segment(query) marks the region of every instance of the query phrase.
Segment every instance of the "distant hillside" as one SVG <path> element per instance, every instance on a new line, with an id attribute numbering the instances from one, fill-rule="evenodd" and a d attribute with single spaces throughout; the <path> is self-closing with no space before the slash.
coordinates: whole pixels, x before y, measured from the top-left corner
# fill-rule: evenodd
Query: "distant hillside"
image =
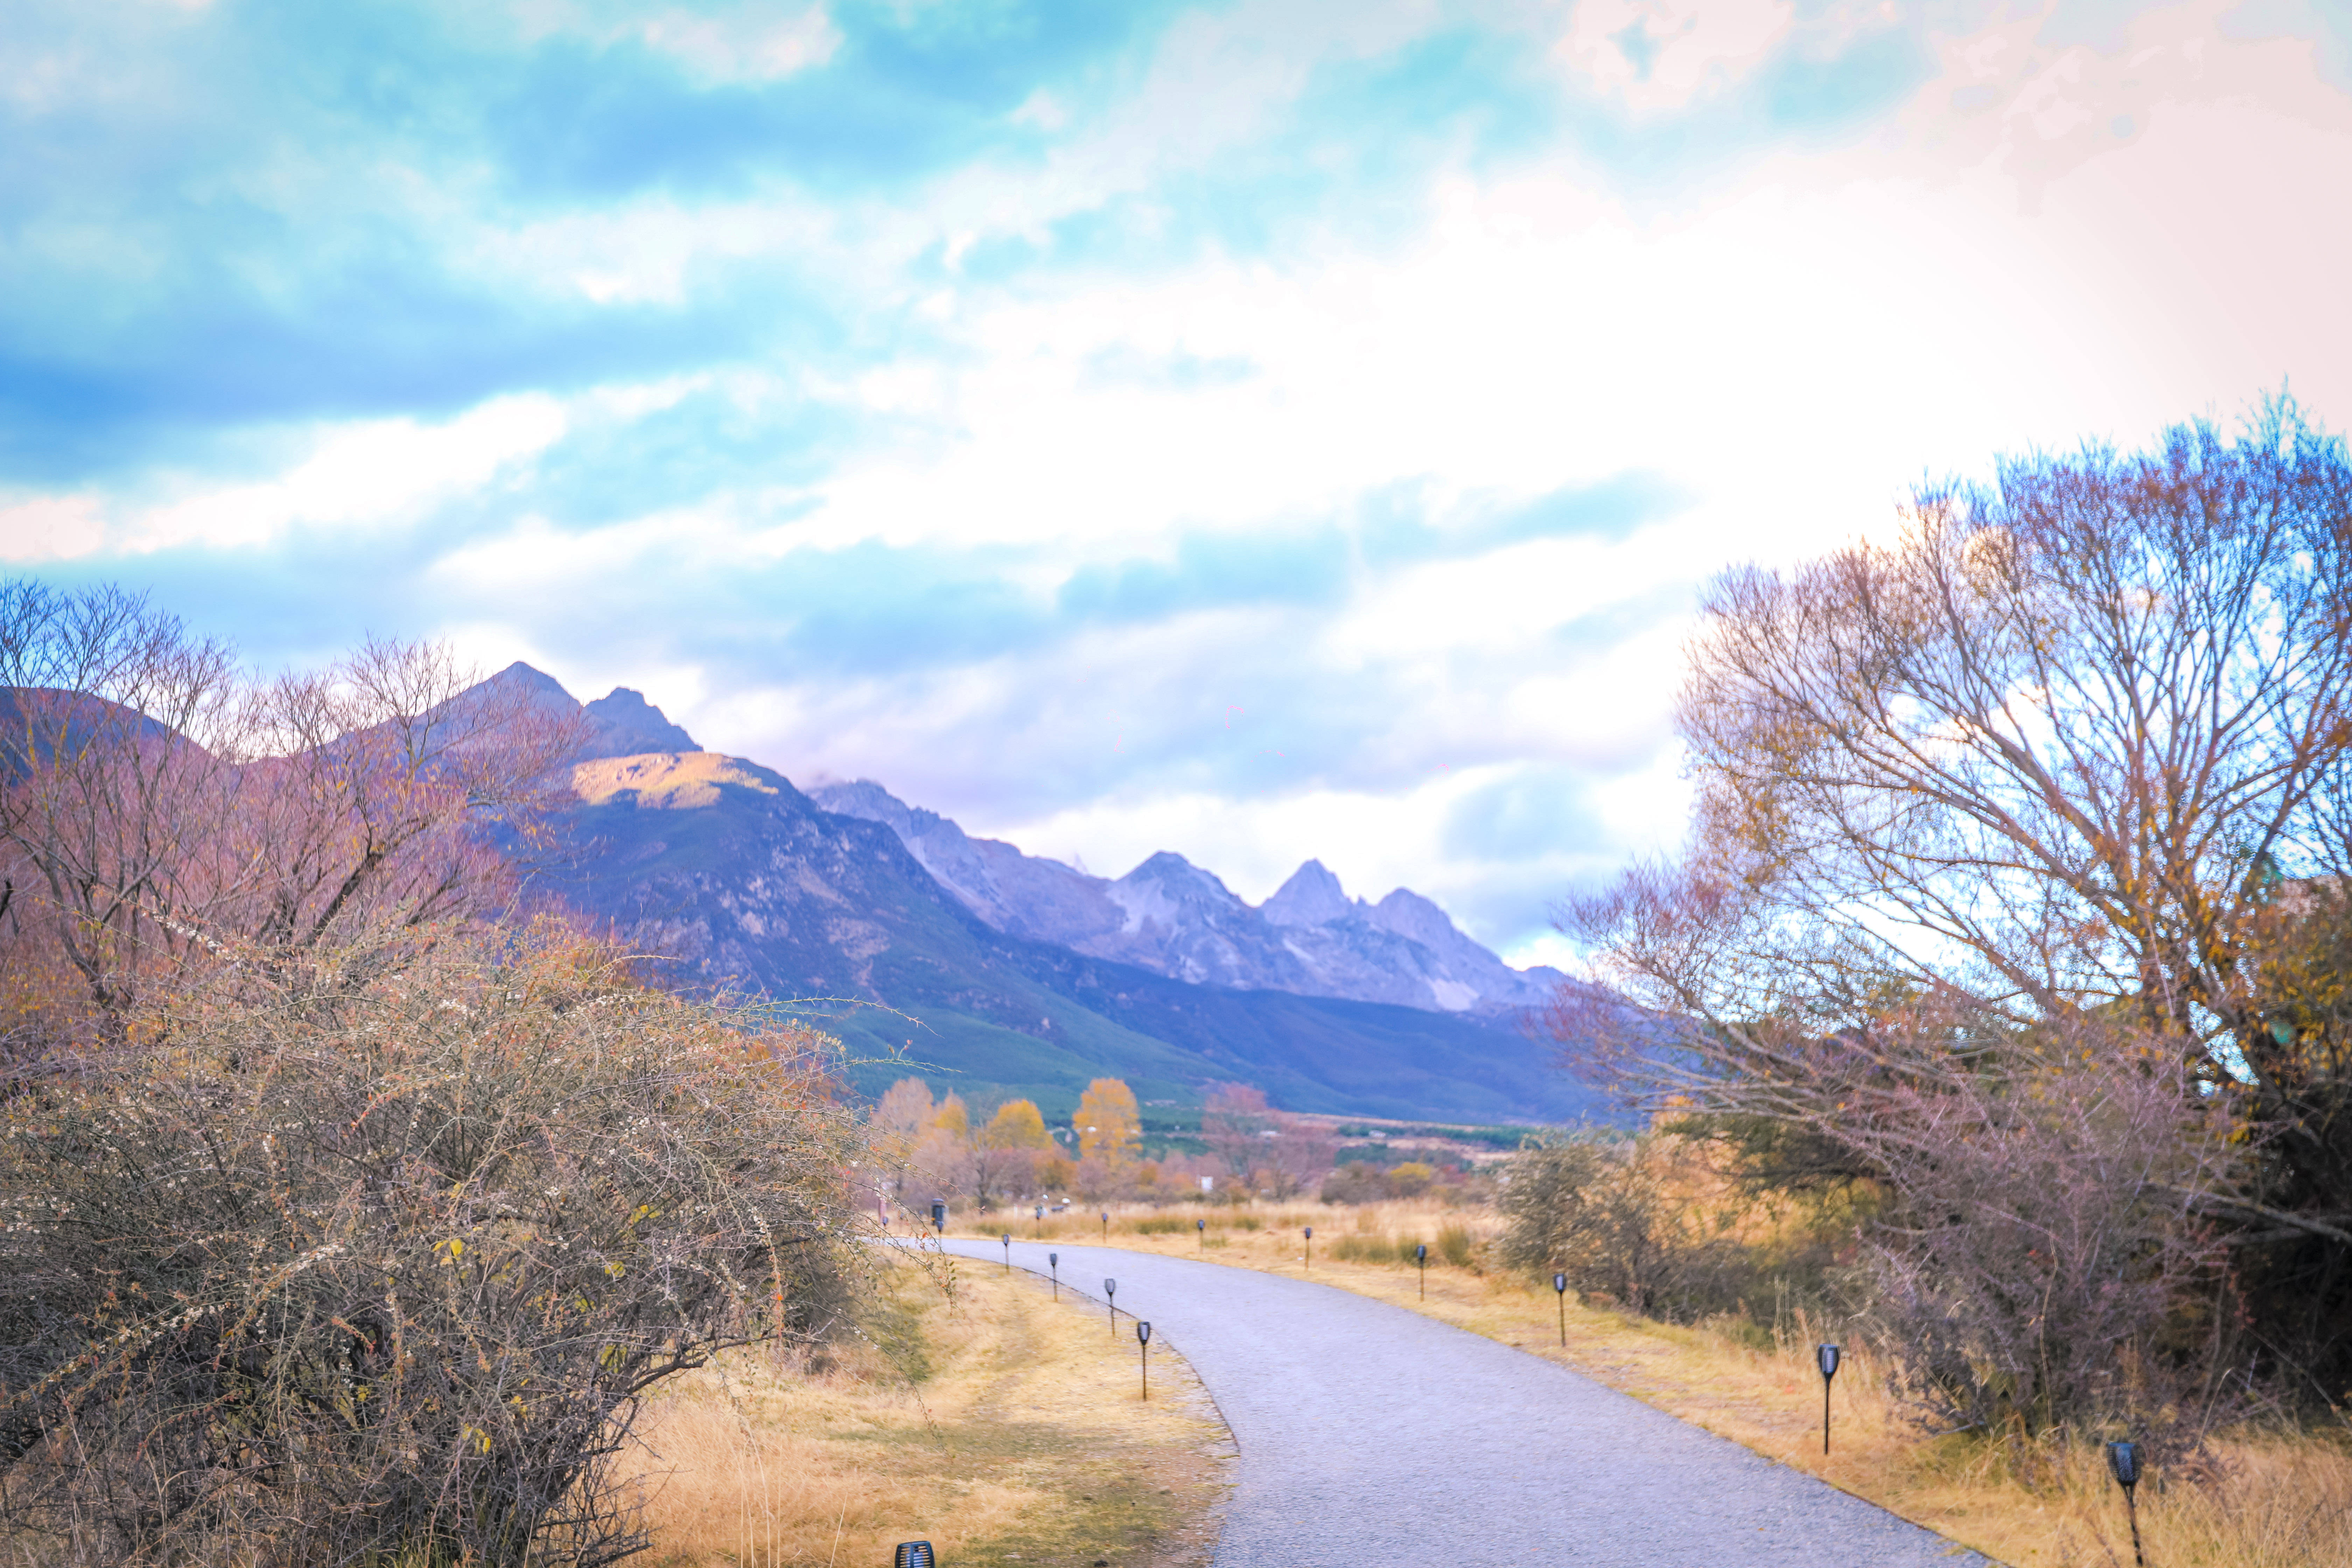
<path id="1" fill-rule="evenodd" d="M 562 825 L 573 852 L 546 879 L 568 902 L 609 920 L 643 949 L 666 955 L 677 977 L 696 984 L 730 982 L 778 997 L 831 997 L 878 1002 L 910 1016 L 920 1026 L 876 1008 L 838 1008 L 829 1026 L 862 1056 L 898 1051 L 948 1070 L 925 1075 L 971 1098 L 1033 1097 L 1052 1114 L 1066 1114 L 1088 1079 L 1122 1076 L 1146 1101 L 1194 1105 L 1205 1082 L 1253 1081 L 1290 1110 L 1493 1121 L 1570 1120 L 1593 1109 L 1590 1096 L 1549 1066 L 1549 1047 L 1517 1033 L 1413 1008 L 1197 985 L 997 931 L 946 892 L 885 826 L 824 811 L 782 775 L 742 760 L 700 752 L 583 762 L 573 773 L 580 802 Z M 881 1062 L 853 1070 L 857 1088 L 874 1093 L 908 1069 Z"/>
<path id="2" fill-rule="evenodd" d="M 971 837 L 954 821 L 905 804 L 872 780 L 814 786 L 809 796 L 827 810 L 886 824 L 940 884 L 994 929 L 1199 984 L 1375 1002 L 1506 1020 L 1543 1005 L 1566 976 L 1548 967 L 1517 971 L 1456 928 L 1442 908 L 1409 889 L 1398 889 L 1376 904 L 1349 899 L 1335 875 L 1311 858 L 1264 905 L 1253 909 L 1213 875 L 1173 853 L 1156 854 L 1116 881 L 1095 877 L 1057 861 L 1028 856 L 1001 841 Z"/>

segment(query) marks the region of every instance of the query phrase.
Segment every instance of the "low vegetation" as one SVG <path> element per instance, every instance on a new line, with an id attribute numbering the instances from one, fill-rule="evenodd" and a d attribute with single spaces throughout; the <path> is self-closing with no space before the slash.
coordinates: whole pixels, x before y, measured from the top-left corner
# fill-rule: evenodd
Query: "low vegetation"
<path id="1" fill-rule="evenodd" d="M 962 1565 L 1110 1562 L 1121 1568 L 1202 1568 L 1211 1558 L 1233 1454 L 1220 1420 L 1175 1351 L 1154 1344 L 1150 1401 L 1140 1399 L 1134 1342 L 1105 1335 L 1098 1312 L 1027 1275 L 958 1260 L 890 1263 L 857 1334 L 815 1353 L 737 1352 L 672 1385 L 649 1405 L 631 1462 L 646 1505 L 651 1568 L 887 1563 L 897 1541 L 930 1540 L 943 1562 Z"/>

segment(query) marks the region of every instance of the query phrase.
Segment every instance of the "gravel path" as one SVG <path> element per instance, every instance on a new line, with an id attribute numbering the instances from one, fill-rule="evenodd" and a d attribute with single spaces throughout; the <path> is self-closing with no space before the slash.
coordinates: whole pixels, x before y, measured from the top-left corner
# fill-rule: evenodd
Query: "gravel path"
<path id="1" fill-rule="evenodd" d="M 1047 1251 L 1059 1252 L 1061 1281 L 1100 1302 L 1105 1276 L 1116 1279 L 1120 1336 L 1132 1344 L 1130 1311 L 1154 1323 L 1154 1340 L 1184 1355 L 1217 1403 L 1239 1447 L 1238 1478 L 1216 1560 L 1219 1568 L 1478 1568 L 1556 1563 L 1700 1568 L 1893 1568 L 1893 1564 L 1985 1564 L 1946 1539 L 1548 1362 L 1400 1308 L 1320 1285 L 1235 1268 L 1098 1247 L 1014 1241 L 1013 1264 L 1045 1274 Z M 948 1251 L 994 1264 L 1004 1257 L 998 1242 L 948 1239 Z"/>

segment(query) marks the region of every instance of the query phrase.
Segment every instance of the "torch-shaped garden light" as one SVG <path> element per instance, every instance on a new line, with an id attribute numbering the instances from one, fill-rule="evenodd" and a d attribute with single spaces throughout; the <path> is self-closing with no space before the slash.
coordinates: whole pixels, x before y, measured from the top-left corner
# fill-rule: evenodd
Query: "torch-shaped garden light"
<path id="1" fill-rule="evenodd" d="M 1564 1272 L 1554 1272 L 1552 1281 L 1559 1301 L 1559 1336 L 1561 1348 L 1565 1349 L 1565 1315 L 1564 1305 L 1565 1292 L 1568 1287 L 1568 1279 Z"/>
<path id="2" fill-rule="evenodd" d="M 932 1544 L 927 1541 L 899 1542 L 897 1546 L 894 1554 L 894 1568 L 935 1568 L 935 1556 Z"/>
<path id="3" fill-rule="evenodd" d="M 1303 1271 L 1311 1268 L 1311 1246 L 1313 1232 L 1312 1226 L 1304 1226 L 1305 1254 Z"/>
<path id="4" fill-rule="evenodd" d="M 940 1201 L 934 1201 L 929 1207 L 936 1233 L 943 1233 L 944 1219 L 946 1215 L 946 1204 Z"/>
<path id="5" fill-rule="evenodd" d="M 1035 1224 L 1037 1236 L 1042 1239 L 1042 1221 L 1045 1209 L 1045 1205 L 1040 1204 L 1034 1206 L 1034 1217 Z"/>
<path id="6" fill-rule="evenodd" d="M 2110 1471 L 2125 1492 L 2137 1565 L 2146 1568 L 2137 1525 L 2135 1488 L 2141 1473 L 2140 1460 L 2136 1444 L 2128 1441 L 2113 1441 L 2105 1446 Z"/>
<path id="7" fill-rule="evenodd" d="M 1426 1264 L 1428 1250 L 1426 1243 L 1416 1244 L 1415 1253 L 1417 1265 L 1420 1270 L 1420 1298 L 1425 1300 Z"/>
<path id="8" fill-rule="evenodd" d="M 1049 1268 L 1052 1277 L 1054 1299 L 1058 1301 L 1058 1253 L 1049 1253 Z"/>
<path id="9" fill-rule="evenodd" d="M 1108 1225 L 1109 1216 L 1107 1210 L 1103 1210 L 1100 1216 L 1103 1231 L 1103 1237 L 1106 1243 L 1108 1238 Z"/>
<path id="10" fill-rule="evenodd" d="M 1137 1334 L 1140 1349 L 1141 1362 L 1141 1396 L 1148 1401 L 1148 1353 L 1152 1327 L 1149 1321 L 1138 1319 L 1137 1323 Z"/>
<path id="11" fill-rule="evenodd" d="M 1825 1458 L 1830 1452 L 1831 1401 L 1831 1384 L 1840 1365 L 1841 1354 L 1840 1347 L 1832 1342 L 1817 1345 L 1817 1363 L 1823 1380 L 1823 1450 Z"/>
<path id="12" fill-rule="evenodd" d="M 1004 1233 L 1002 1237 L 1002 1240 L 1004 1250 L 1004 1270 L 1009 1274 L 1009 1262 L 1010 1246 L 1012 1238 L 1009 1233 Z"/>
<path id="13" fill-rule="evenodd" d="M 1106 1297 L 1109 1310 L 1110 1332 L 1116 1338 L 1116 1310 L 1115 1303 L 1116 1279 L 1106 1278 L 1105 1282 Z"/>
<path id="14" fill-rule="evenodd" d="M 1198 1218 L 1196 1222 L 1196 1229 L 1199 1234 L 1199 1250 L 1205 1252 L 1205 1218 Z"/>

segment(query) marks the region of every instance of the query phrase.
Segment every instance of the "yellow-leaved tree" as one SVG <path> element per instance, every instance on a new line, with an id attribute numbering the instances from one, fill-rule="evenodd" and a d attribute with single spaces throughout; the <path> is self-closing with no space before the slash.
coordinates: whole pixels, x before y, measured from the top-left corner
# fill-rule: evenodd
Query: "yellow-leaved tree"
<path id="1" fill-rule="evenodd" d="M 1136 1157 L 1140 1146 L 1139 1106 L 1133 1091 L 1122 1079 L 1106 1078 L 1094 1079 L 1081 1097 L 1074 1121 L 1082 1158 L 1099 1159 L 1113 1166 L 1122 1165 Z"/>
<path id="2" fill-rule="evenodd" d="M 981 1141 L 992 1149 L 1045 1151 L 1052 1148 L 1040 1110 L 1033 1101 L 1024 1099 L 1008 1102 L 998 1110 L 982 1132 Z"/>

